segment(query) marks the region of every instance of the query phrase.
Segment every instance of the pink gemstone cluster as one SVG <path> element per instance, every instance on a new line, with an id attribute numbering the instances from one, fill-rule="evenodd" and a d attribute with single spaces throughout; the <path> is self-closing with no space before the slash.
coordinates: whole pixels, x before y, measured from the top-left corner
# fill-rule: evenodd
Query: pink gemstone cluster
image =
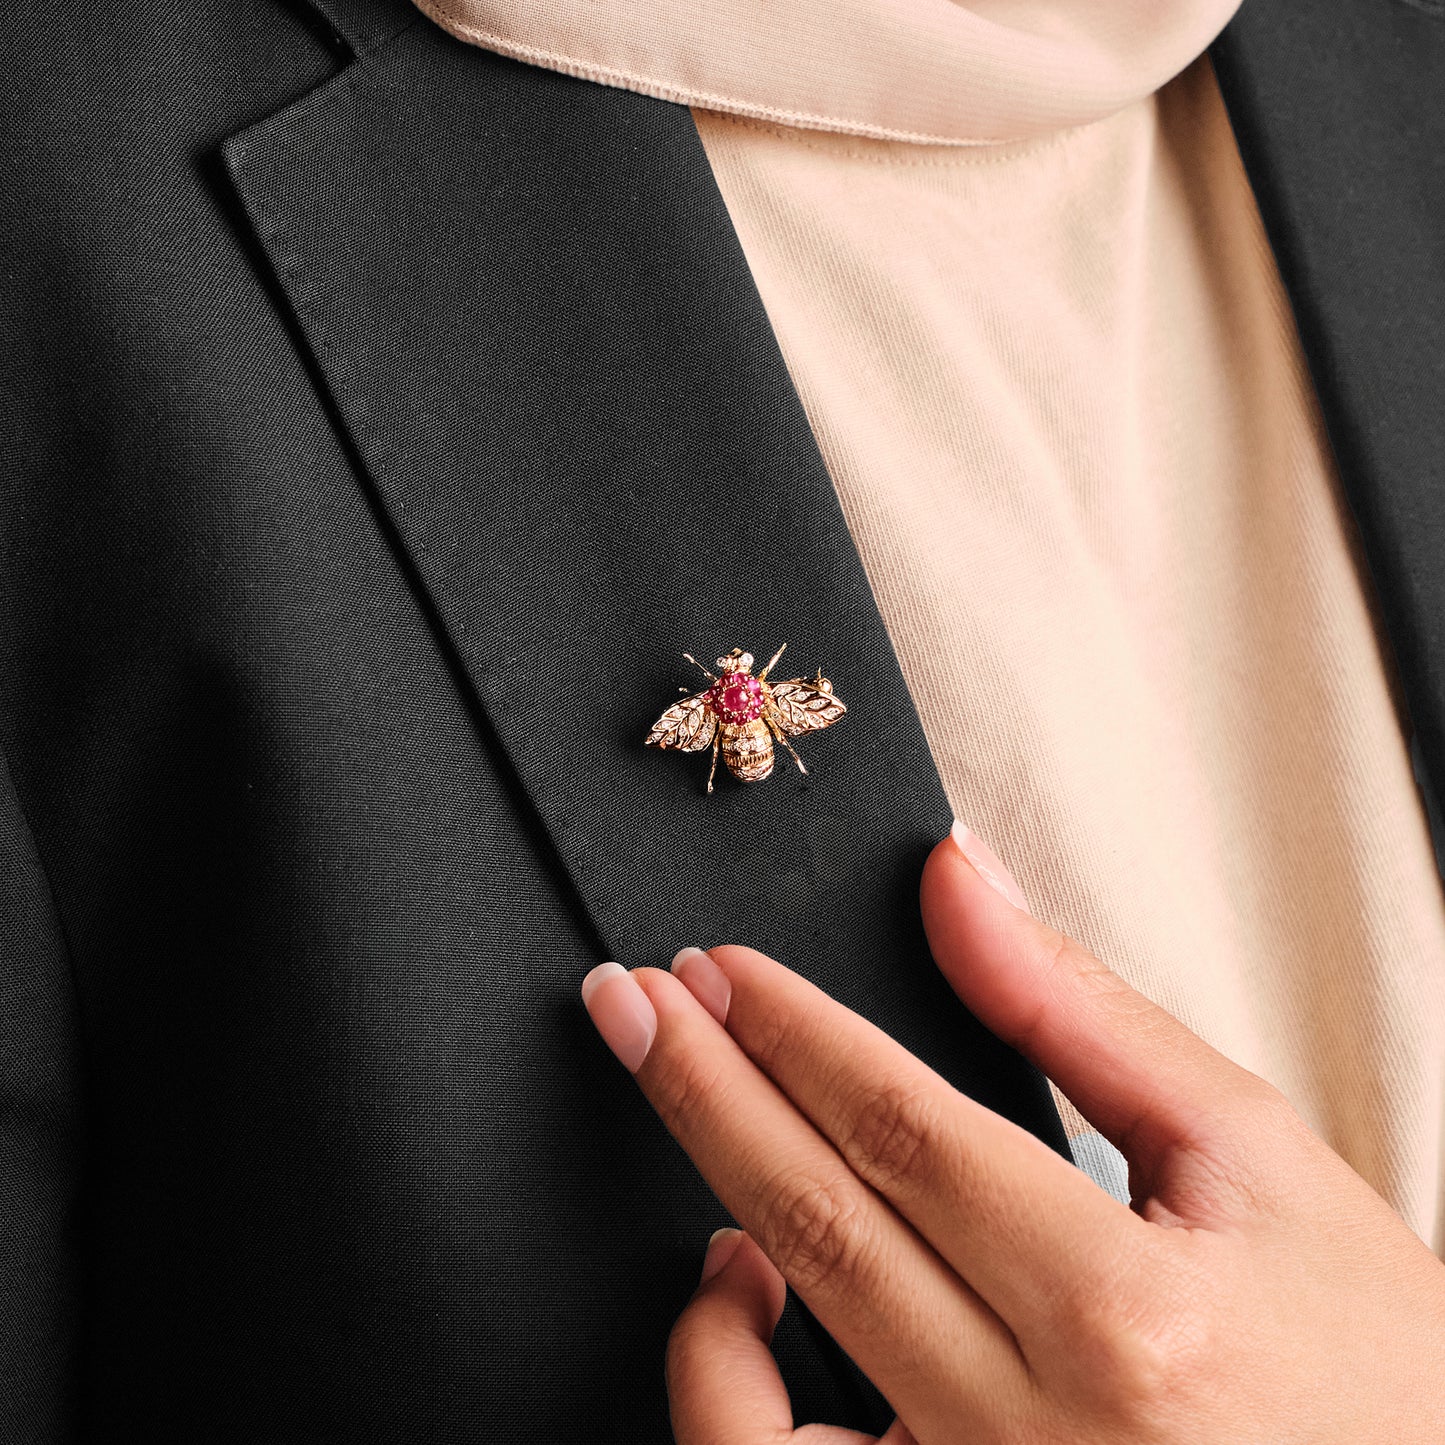
<path id="1" fill-rule="evenodd" d="M 708 694 L 709 706 L 724 723 L 739 725 L 752 721 L 762 714 L 764 706 L 762 686 L 758 678 L 746 673 L 725 673 L 713 683 Z"/>

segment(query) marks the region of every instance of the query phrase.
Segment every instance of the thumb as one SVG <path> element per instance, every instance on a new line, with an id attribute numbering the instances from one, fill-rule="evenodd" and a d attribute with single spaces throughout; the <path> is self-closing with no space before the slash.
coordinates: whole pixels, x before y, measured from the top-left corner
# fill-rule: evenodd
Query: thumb
<path id="1" fill-rule="evenodd" d="M 672 1423 L 678 1445 L 753 1445 L 787 1438 L 792 1429 L 791 1403 L 769 1345 L 786 1299 L 786 1282 L 754 1241 L 737 1229 L 718 1230 L 709 1242 L 700 1286 L 672 1328 L 667 1347 L 666 1368 Z"/>
<path id="2" fill-rule="evenodd" d="M 789 1395 L 769 1345 L 786 1300 L 786 1282 L 754 1240 L 737 1229 L 721 1229 L 713 1235 L 704 1261 L 702 1282 L 675 1323 L 668 1342 L 666 1362 L 672 1425 L 677 1445 L 775 1445 L 792 1439 L 800 1445 L 871 1445 L 875 1437 L 839 1427 L 812 1424 L 795 1433 Z M 915 1445 L 899 1423 L 885 1438 L 885 1445 Z"/>
<path id="3" fill-rule="evenodd" d="M 1252 1134 L 1263 1109 L 1288 1108 L 1276 1090 L 1211 1047 L 1176 1019 L 1130 986 L 1081 944 L 1035 918 L 1014 903 L 1024 897 L 997 856 L 961 823 L 928 856 L 921 884 L 921 910 L 933 957 L 957 994 L 984 1025 L 1031 1060 L 1131 1163 L 1152 1176 L 1168 1151 L 1182 1147 L 1229 1153 L 1236 1140 Z"/>

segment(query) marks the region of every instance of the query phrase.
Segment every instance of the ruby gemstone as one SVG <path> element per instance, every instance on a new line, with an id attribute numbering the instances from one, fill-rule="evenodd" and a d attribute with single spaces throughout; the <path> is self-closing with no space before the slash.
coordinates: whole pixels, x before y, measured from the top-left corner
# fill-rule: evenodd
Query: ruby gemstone
<path id="1" fill-rule="evenodd" d="M 763 710 L 763 693 L 759 680 L 749 674 L 724 674 L 716 680 L 709 691 L 709 702 L 714 712 L 726 723 L 739 724 L 749 722 L 760 716 Z"/>

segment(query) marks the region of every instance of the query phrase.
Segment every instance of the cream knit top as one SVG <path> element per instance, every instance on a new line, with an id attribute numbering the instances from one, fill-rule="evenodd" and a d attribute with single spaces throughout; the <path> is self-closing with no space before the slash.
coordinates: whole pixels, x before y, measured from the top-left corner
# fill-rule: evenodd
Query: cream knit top
<path id="1" fill-rule="evenodd" d="M 1439 1250 L 1445 1245 L 1445 900 L 1409 758 L 1402 698 L 1288 306 L 1205 51 L 1240 0 L 709 0 L 417 0 L 456 36 L 529 62 L 687 103 L 839 496 L 953 808 L 1004 857 L 1040 916 L 1074 936 L 1230 1056 L 1278 1084 L 1312 1125 Z M 1085 1138 L 1080 1162 L 1111 1162 Z"/>

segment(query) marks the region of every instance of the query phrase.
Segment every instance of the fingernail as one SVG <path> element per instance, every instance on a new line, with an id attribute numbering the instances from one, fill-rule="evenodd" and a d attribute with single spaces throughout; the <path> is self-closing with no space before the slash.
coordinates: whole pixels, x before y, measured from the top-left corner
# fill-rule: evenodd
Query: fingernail
<path id="1" fill-rule="evenodd" d="M 1015 906 L 1024 911 L 1029 911 L 1028 900 L 1008 870 L 992 849 L 961 820 L 955 818 L 950 831 L 956 845 L 980 876 Z"/>
<path id="2" fill-rule="evenodd" d="M 731 996 L 731 983 L 723 972 L 705 951 L 697 947 L 689 946 L 678 951 L 671 963 L 671 971 L 707 1009 L 720 1024 L 725 1024 Z"/>
<path id="3" fill-rule="evenodd" d="M 722 1270 L 737 1250 L 742 1238 L 742 1231 L 732 1227 L 723 1227 L 714 1232 L 709 1240 L 702 1268 L 700 1283 L 705 1284 Z"/>
<path id="4" fill-rule="evenodd" d="M 599 965 L 586 974 L 581 987 L 582 999 L 596 1028 L 611 1050 L 630 1072 L 635 1072 L 645 1059 L 656 1034 L 657 1018 L 652 1004 L 631 974 L 618 963 L 609 961 Z"/>

